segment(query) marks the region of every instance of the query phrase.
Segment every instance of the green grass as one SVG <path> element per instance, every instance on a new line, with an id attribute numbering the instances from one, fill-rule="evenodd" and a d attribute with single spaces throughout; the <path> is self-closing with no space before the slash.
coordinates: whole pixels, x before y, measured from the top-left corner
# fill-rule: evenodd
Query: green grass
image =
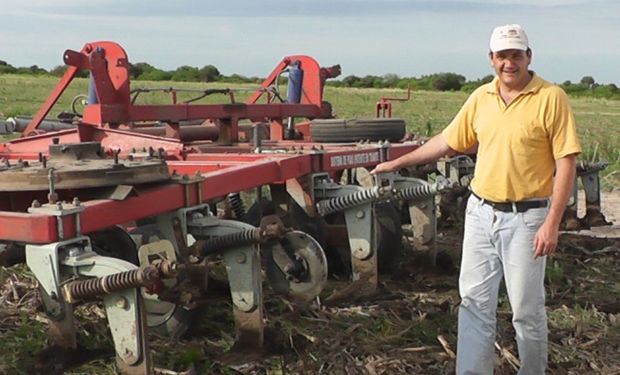
<path id="1" fill-rule="evenodd" d="M 617 186 L 620 181 L 620 101 L 614 100 L 572 97 L 570 101 L 574 111 L 583 148 L 582 160 L 591 161 L 606 160 L 611 164 L 603 173 L 603 185 L 607 187 Z M 425 135 L 431 135 L 438 132 L 449 123 L 467 97 L 467 93 L 457 92 L 434 92 L 414 91 L 410 101 L 393 101 L 393 116 L 405 119 L 408 125 L 408 130 Z M 33 115 L 43 103 L 57 82 L 57 78 L 45 76 L 0 75 L 0 119 L 18 115 Z M 337 88 L 327 86 L 325 90 L 325 99 L 332 103 L 335 115 L 342 118 L 361 117 L 374 117 L 375 103 L 382 97 L 406 98 L 406 91 L 395 89 L 371 89 Z M 245 84 L 241 85 L 221 83 L 151 82 L 147 81 L 136 81 L 131 88 L 166 88 L 171 87 L 193 89 L 222 88 L 227 87 L 244 89 L 235 94 L 236 101 L 244 101 L 248 94 L 248 90 L 256 86 Z M 54 117 L 60 112 L 69 110 L 71 101 L 76 95 L 87 93 L 88 79 L 75 79 L 52 110 L 49 117 Z M 158 104 L 171 102 L 170 94 L 162 93 L 140 94 L 137 104 Z M 197 103 L 220 103 L 229 101 L 227 96 L 216 94 L 203 99 Z M 196 93 L 179 93 L 179 102 L 196 96 Z"/>

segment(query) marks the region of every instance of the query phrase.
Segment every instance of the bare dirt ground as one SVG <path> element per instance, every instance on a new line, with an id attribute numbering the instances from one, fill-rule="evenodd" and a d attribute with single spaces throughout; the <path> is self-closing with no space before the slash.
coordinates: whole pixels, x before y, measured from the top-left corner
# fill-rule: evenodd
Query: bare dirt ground
<path id="1" fill-rule="evenodd" d="M 266 303 L 267 336 L 264 349 L 260 351 L 231 351 L 233 329 L 227 299 L 215 300 L 202 310 L 199 323 L 177 342 L 151 335 L 152 349 L 156 365 L 183 373 L 189 369 L 201 374 L 453 374 L 456 348 L 456 317 L 459 301 L 457 290 L 461 232 L 458 227 L 443 228 L 439 240 L 440 254 L 437 267 L 431 267 L 421 257 L 409 255 L 392 275 L 381 279 L 380 292 L 372 298 L 356 301 L 347 299 L 329 304 L 324 302 L 301 308 L 267 292 Z M 550 334 L 549 374 L 620 374 L 620 204 L 620 191 L 602 195 L 603 214 L 615 225 L 581 232 L 565 232 L 561 236 L 558 252 L 548 259 L 546 287 Z M 47 344 L 46 323 L 33 287 L 34 282 L 26 271 L 5 270 L 5 282 L 0 287 L 0 374 L 30 374 L 38 351 Z M 73 369 L 69 374 L 113 374 L 110 340 L 102 306 L 93 304 L 78 308 L 78 334 L 87 347 L 105 347 L 109 349 L 82 356 L 77 362 L 93 359 L 90 363 Z M 519 365 L 509 304 L 502 291 L 498 311 L 498 322 L 496 374 L 515 374 Z M 343 281 L 331 281 L 327 294 L 348 284 Z"/>
<path id="2" fill-rule="evenodd" d="M 620 237 L 620 191 L 617 187 L 616 190 L 612 192 L 601 192 L 601 204 L 602 210 L 607 220 L 614 224 L 610 226 L 595 227 L 590 230 L 583 230 L 576 233 L 586 236 L 605 237 Z M 580 191 L 579 198 L 578 211 L 580 217 L 584 215 L 584 200 L 583 191 Z"/>

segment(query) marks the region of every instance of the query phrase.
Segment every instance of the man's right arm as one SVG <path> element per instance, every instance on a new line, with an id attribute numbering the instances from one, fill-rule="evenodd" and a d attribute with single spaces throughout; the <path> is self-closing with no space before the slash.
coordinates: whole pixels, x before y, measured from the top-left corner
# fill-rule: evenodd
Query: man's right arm
<path id="1" fill-rule="evenodd" d="M 423 164 L 435 161 L 441 157 L 447 155 L 452 155 L 456 151 L 452 149 L 445 140 L 442 134 L 438 134 L 432 138 L 427 142 L 418 148 L 396 159 L 378 164 L 375 169 L 371 172 L 372 174 L 397 171 L 399 169 L 411 166 Z"/>

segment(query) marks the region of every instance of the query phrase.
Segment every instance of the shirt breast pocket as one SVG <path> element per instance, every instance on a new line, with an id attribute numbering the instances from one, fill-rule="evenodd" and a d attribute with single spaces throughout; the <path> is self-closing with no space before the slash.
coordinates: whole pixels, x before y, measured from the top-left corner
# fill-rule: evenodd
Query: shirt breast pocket
<path id="1" fill-rule="evenodd" d="M 516 146 L 515 152 L 524 156 L 532 157 L 543 150 L 547 148 L 549 144 L 546 130 L 541 122 L 536 120 L 527 120 L 517 126 L 519 127 L 513 131 L 514 138 L 513 145 Z"/>

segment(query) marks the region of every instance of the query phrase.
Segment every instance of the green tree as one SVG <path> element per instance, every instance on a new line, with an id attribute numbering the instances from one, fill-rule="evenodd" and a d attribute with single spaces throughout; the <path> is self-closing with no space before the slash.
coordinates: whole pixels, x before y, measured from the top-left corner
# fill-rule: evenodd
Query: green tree
<path id="1" fill-rule="evenodd" d="M 154 69 L 144 72 L 137 78 L 140 80 L 160 81 L 171 80 L 174 73 L 170 72 L 161 70 L 160 69 L 154 68 Z"/>
<path id="2" fill-rule="evenodd" d="M 201 81 L 208 82 L 213 82 L 219 80 L 222 76 L 218 69 L 215 66 L 211 65 L 206 65 L 199 70 L 199 77 Z"/>
<path id="3" fill-rule="evenodd" d="M 50 74 L 54 76 L 60 77 L 63 76 L 67 69 L 67 66 L 65 65 L 57 65 L 49 71 Z"/>
<path id="4" fill-rule="evenodd" d="M 400 79 L 400 78 L 397 74 L 389 73 L 384 75 L 383 76 L 382 78 L 384 87 L 388 87 L 392 88 L 396 87 Z"/>
<path id="5" fill-rule="evenodd" d="M 156 69 L 151 65 L 147 63 L 143 62 L 139 62 L 139 63 L 129 65 L 129 74 L 131 79 L 137 79 L 144 74 L 154 70 Z"/>
<path id="6" fill-rule="evenodd" d="M 591 76 L 584 76 L 580 81 L 580 83 L 586 87 L 592 89 L 595 83 L 595 82 L 594 78 Z"/>
<path id="7" fill-rule="evenodd" d="M 0 74 L 9 74 L 16 73 L 16 68 L 6 62 L 2 60 L 0 60 Z"/>
<path id="8" fill-rule="evenodd" d="M 178 67 L 173 73 L 171 77 L 173 81 L 200 81 L 200 72 L 198 68 L 184 65 L 185 66 Z"/>
<path id="9" fill-rule="evenodd" d="M 432 87 L 436 90 L 443 91 L 453 91 L 460 90 L 462 85 L 466 82 L 466 78 L 464 76 L 454 73 L 440 73 L 433 76 L 431 83 Z"/>
<path id="10" fill-rule="evenodd" d="M 349 75 L 342 80 L 343 85 L 347 87 L 357 87 L 355 86 L 360 80 L 360 78 L 354 75 Z"/>

